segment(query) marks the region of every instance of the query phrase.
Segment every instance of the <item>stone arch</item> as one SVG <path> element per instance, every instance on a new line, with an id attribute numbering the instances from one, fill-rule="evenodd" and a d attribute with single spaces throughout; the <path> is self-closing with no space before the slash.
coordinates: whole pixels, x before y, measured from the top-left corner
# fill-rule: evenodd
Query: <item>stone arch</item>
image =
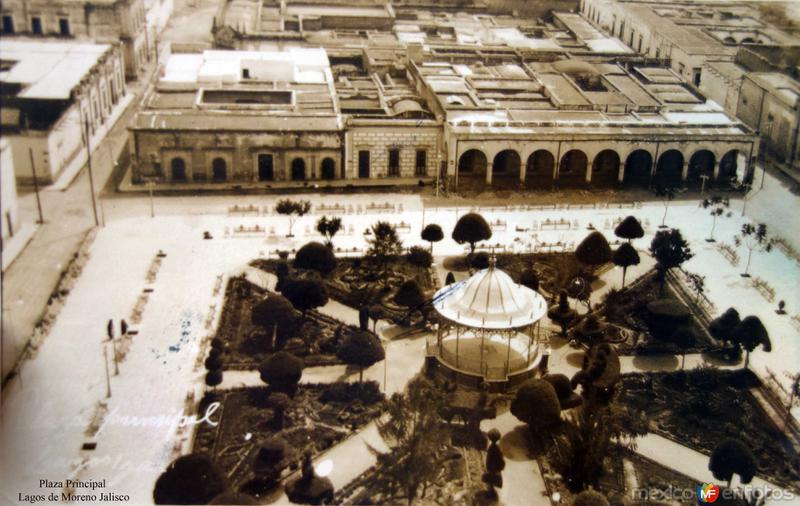
<path id="1" fill-rule="evenodd" d="M 754 38 L 750 37 L 744 37 L 741 41 L 740 43 L 743 44 L 755 44 L 756 42 Z"/>
<path id="2" fill-rule="evenodd" d="M 331 180 L 335 179 L 336 165 L 334 159 L 327 157 L 322 160 L 320 168 L 320 174 L 322 179 L 327 180 Z"/>
<path id="3" fill-rule="evenodd" d="M 683 170 L 684 157 L 682 153 L 675 149 L 670 149 L 661 154 L 658 160 L 654 177 L 654 184 L 669 187 L 677 187 L 681 185 Z"/>
<path id="4" fill-rule="evenodd" d="M 187 182 L 186 164 L 183 158 L 179 157 L 175 157 L 170 161 L 171 180 L 174 182 Z"/>
<path id="5" fill-rule="evenodd" d="M 555 158 L 551 152 L 545 149 L 541 149 L 533 152 L 528 158 L 526 164 L 526 172 L 525 177 L 526 185 L 531 188 L 540 187 L 548 187 L 552 186 L 554 173 L 555 162 Z"/>
<path id="6" fill-rule="evenodd" d="M 598 153 L 593 160 L 592 168 L 591 181 L 594 186 L 612 186 L 616 184 L 618 180 L 620 162 L 620 158 L 617 152 L 611 149 L 607 149 Z"/>
<path id="7" fill-rule="evenodd" d="M 643 149 L 637 149 L 630 153 L 626 158 L 623 177 L 623 184 L 630 186 L 648 187 L 650 184 L 650 179 L 653 161 L 652 155 L 647 151 Z"/>
<path id="8" fill-rule="evenodd" d="M 720 160 L 719 169 L 717 180 L 720 183 L 726 183 L 730 182 L 738 177 L 737 174 L 739 150 L 737 149 L 732 149 L 725 153 Z"/>
<path id="9" fill-rule="evenodd" d="M 716 160 L 714 153 L 707 149 L 700 149 L 691 156 L 688 167 L 687 176 L 687 186 L 694 188 L 701 188 L 703 183 L 702 176 L 707 176 L 709 182 L 713 177 L 714 167 Z"/>
<path id="10" fill-rule="evenodd" d="M 291 180 L 296 181 L 300 181 L 305 180 L 306 176 L 306 171 L 305 160 L 302 158 L 294 158 L 291 163 L 290 170 L 291 168 Z"/>
<path id="11" fill-rule="evenodd" d="M 459 177 L 463 176 L 472 177 L 470 176 L 484 177 L 487 169 L 487 159 L 485 154 L 481 150 L 475 149 L 470 149 L 462 154 L 459 159 L 458 166 L 458 173 Z"/>
<path id="12" fill-rule="evenodd" d="M 519 154 L 515 150 L 507 149 L 499 152 L 494 156 L 492 170 L 493 176 L 500 177 L 508 177 L 519 178 L 521 167 L 521 162 Z"/>
<path id="13" fill-rule="evenodd" d="M 224 158 L 218 157 L 212 160 L 212 180 L 217 182 L 226 181 L 227 179 L 227 163 Z"/>
<path id="14" fill-rule="evenodd" d="M 580 185 L 585 183 L 586 179 L 586 174 L 588 167 L 588 159 L 585 153 L 578 149 L 574 149 L 565 153 L 562 157 L 559 166 L 558 179 L 560 185 Z"/>

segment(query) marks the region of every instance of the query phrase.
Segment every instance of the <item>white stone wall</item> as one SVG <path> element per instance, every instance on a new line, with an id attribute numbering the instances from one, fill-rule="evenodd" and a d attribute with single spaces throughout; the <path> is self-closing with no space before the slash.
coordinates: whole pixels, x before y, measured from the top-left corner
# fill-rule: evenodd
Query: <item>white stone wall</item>
<path id="1" fill-rule="evenodd" d="M 18 231 L 19 225 L 17 192 L 12 152 L 10 144 L 3 138 L 0 142 L 0 202 L 2 213 L 2 236 L 3 244 L 11 236 Z"/>

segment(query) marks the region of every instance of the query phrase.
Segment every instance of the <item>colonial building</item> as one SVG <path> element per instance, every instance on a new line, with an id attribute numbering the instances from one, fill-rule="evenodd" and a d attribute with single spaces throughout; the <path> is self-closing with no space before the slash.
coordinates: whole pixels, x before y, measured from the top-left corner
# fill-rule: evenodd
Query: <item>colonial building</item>
<path id="1" fill-rule="evenodd" d="M 670 69 L 632 60 L 623 65 L 610 60 L 557 59 L 514 64 L 486 65 L 479 61 L 470 65 L 441 62 L 413 63 L 410 71 L 436 115 L 444 118 L 444 143 L 446 147 L 447 173 L 453 185 L 504 185 L 546 188 L 565 186 L 669 185 L 700 188 L 704 180 L 726 184 L 746 177 L 757 148 L 756 138 L 746 126 L 728 116 L 718 105 L 699 96 Z"/>
<path id="2" fill-rule="evenodd" d="M 342 163 L 342 123 L 327 55 L 320 49 L 294 49 L 282 52 L 211 51 L 189 54 L 173 54 L 166 63 L 163 75 L 135 118 L 131 130 L 132 151 L 134 156 L 133 181 L 153 180 L 177 183 L 192 182 L 224 183 L 245 182 L 305 181 L 311 179 L 338 179 L 346 177 Z"/>
<path id="3" fill-rule="evenodd" d="M 113 117 L 126 92 L 122 51 L 119 45 L 100 45 L 68 41 L 26 41 L 3 38 L 0 42 L 2 62 L 0 81 L 3 105 L 2 110 L 2 135 L 8 139 L 12 148 L 16 174 L 20 182 L 31 183 L 35 170 L 38 181 L 43 184 L 51 183 L 85 148 L 86 130 L 93 136 Z"/>
<path id="4" fill-rule="evenodd" d="M 797 64 L 800 48 L 797 29 L 791 25 L 791 9 L 797 12 L 796 2 L 739 2 L 735 4 L 701 1 L 667 4 L 642 0 L 581 0 L 581 13 L 595 26 L 618 38 L 640 54 L 663 60 L 693 87 L 722 106 L 729 114 L 737 117 L 762 136 L 766 150 L 787 167 L 800 169 L 797 138 L 800 127 L 798 100 Z"/>
<path id="5" fill-rule="evenodd" d="M 134 78 L 151 55 L 153 48 L 153 40 L 146 27 L 146 14 L 144 0 L 4 0 L 2 4 L 2 37 L 14 35 L 37 37 L 54 37 L 90 41 L 100 44 L 110 44 L 121 42 L 124 49 L 125 72 L 129 78 Z"/>

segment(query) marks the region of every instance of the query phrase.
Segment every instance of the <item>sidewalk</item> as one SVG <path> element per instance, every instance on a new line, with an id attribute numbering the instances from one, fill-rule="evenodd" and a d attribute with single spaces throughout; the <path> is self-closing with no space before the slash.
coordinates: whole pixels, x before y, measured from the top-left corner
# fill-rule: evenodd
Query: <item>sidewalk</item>
<path id="1" fill-rule="evenodd" d="M 4 241 L 2 253 L 2 271 L 4 272 L 24 249 L 32 239 L 39 227 L 39 224 L 33 223 L 24 223 L 21 229 L 16 231 L 14 236 Z"/>

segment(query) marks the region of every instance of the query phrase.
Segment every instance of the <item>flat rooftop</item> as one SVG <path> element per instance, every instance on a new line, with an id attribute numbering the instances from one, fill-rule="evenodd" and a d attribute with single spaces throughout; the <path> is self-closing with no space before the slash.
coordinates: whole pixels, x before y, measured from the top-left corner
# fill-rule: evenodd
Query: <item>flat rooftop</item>
<path id="1" fill-rule="evenodd" d="M 35 41 L 0 39 L 0 59 L 3 69 L 0 73 L 0 82 L 17 84 L 22 86 L 17 98 L 52 100 L 67 100 L 71 98 L 72 91 L 79 85 L 86 74 L 101 60 L 105 53 L 111 49 L 111 45 L 73 42 L 47 41 Z"/>

